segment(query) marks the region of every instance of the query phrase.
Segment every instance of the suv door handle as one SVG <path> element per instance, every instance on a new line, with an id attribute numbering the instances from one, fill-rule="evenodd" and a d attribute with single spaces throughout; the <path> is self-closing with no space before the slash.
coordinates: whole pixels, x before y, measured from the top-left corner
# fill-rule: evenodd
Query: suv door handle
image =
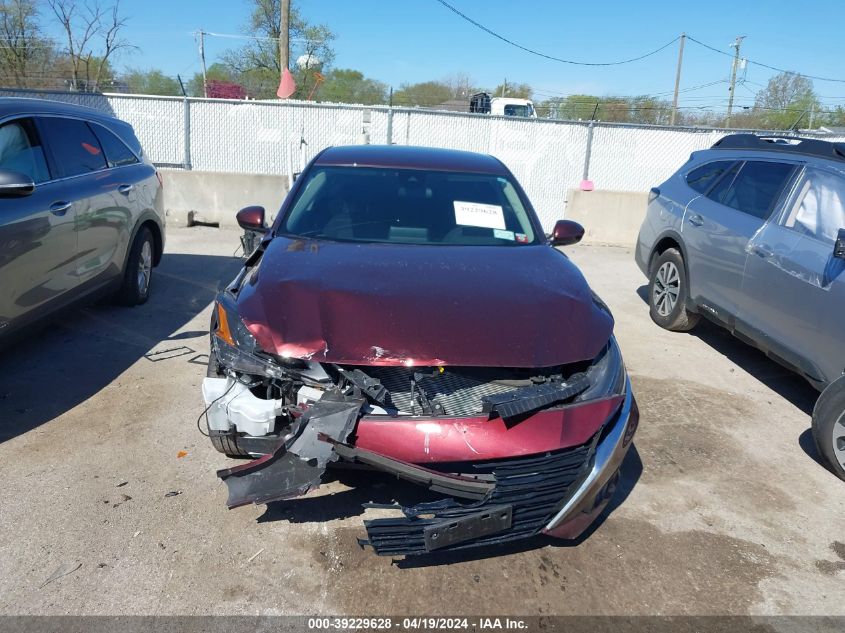
<path id="1" fill-rule="evenodd" d="M 124 195 L 128 194 L 134 190 L 134 185 L 128 184 L 123 184 L 125 185 L 121 185 L 117 188 L 118 192 Z"/>
<path id="2" fill-rule="evenodd" d="M 774 252 L 766 246 L 762 245 L 754 245 L 752 248 L 752 252 L 757 255 L 765 259 L 773 256 Z"/>
<path id="3" fill-rule="evenodd" d="M 688 216 L 687 221 L 692 225 L 698 227 L 702 226 L 704 222 L 702 216 L 696 213 L 693 213 Z"/>
<path id="4" fill-rule="evenodd" d="M 72 202 L 61 201 L 53 203 L 50 207 L 50 211 L 55 215 L 59 216 L 63 216 L 72 206 Z"/>

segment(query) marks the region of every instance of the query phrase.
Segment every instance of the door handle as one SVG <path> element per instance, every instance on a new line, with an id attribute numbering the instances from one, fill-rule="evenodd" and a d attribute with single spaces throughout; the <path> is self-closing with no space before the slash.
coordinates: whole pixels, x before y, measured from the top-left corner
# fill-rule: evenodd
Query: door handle
<path id="1" fill-rule="evenodd" d="M 765 259 L 773 256 L 774 252 L 766 246 L 762 245 L 755 245 L 751 248 L 753 253 Z"/>
<path id="2" fill-rule="evenodd" d="M 58 216 L 63 216 L 72 206 L 72 202 L 60 201 L 61 202 L 56 202 L 51 205 L 50 208 L 51 213 Z"/>
<path id="3" fill-rule="evenodd" d="M 694 226 L 699 227 L 703 225 L 704 221 L 701 215 L 694 213 L 689 215 L 687 219 L 690 224 Z"/>
<path id="4" fill-rule="evenodd" d="M 134 185 L 128 184 L 123 184 L 125 185 L 121 185 L 117 188 L 118 192 L 124 195 L 128 194 L 134 190 Z"/>

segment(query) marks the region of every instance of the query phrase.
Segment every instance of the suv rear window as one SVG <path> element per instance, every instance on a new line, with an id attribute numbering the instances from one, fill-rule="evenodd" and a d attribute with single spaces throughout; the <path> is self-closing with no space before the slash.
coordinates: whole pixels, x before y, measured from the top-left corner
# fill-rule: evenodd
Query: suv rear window
<path id="1" fill-rule="evenodd" d="M 747 161 L 739 167 L 730 170 L 707 195 L 710 199 L 761 219 L 766 219 L 771 213 L 787 181 L 795 169 L 793 165 L 784 163 L 764 161 Z"/>
<path id="2" fill-rule="evenodd" d="M 138 159 L 126 145 L 125 143 L 114 134 L 101 125 L 93 124 L 91 126 L 100 142 L 105 154 L 109 167 L 119 167 L 139 163 Z"/>
<path id="3" fill-rule="evenodd" d="M 39 120 L 39 125 L 46 138 L 47 144 L 55 159 L 62 176 L 69 177 L 104 169 L 107 165 L 103 150 L 98 140 L 89 127 L 87 123 L 82 120 L 58 117 L 44 117 Z"/>
<path id="4" fill-rule="evenodd" d="M 702 165 L 688 173 L 686 177 L 686 182 L 691 188 L 700 193 L 704 194 L 717 179 L 735 163 L 735 161 L 717 161 Z"/>

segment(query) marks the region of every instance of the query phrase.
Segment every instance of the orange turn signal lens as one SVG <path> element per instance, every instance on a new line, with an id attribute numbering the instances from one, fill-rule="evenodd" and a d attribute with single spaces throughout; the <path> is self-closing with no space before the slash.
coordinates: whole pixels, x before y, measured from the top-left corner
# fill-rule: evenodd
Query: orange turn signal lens
<path id="1" fill-rule="evenodd" d="M 220 339 L 232 346 L 236 346 L 236 344 L 231 333 L 230 326 L 229 326 L 227 314 L 220 303 L 216 305 L 218 324 L 214 334 L 220 338 Z"/>

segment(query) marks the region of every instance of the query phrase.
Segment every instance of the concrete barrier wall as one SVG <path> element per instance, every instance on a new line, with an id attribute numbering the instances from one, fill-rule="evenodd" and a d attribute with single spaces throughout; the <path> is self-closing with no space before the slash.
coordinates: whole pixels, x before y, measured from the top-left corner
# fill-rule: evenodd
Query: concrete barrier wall
<path id="1" fill-rule="evenodd" d="M 235 215 L 238 210 L 249 205 L 260 205 L 266 209 L 268 223 L 274 219 L 288 190 L 287 176 L 171 170 L 160 170 L 164 184 L 164 205 L 169 223 L 182 226 L 198 223 L 217 224 L 222 227 L 236 227 Z M 570 188 L 565 206 L 565 217 L 580 223 L 585 227 L 584 243 L 634 246 L 645 213 L 648 194 L 643 192 L 604 191 L 600 190 L 588 192 Z M 564 208 L 562 200 L 559 208 Z"/>
<path id="2" fill-rule="evenodd" d="M 581 223 L 585 229 L 584 243 L 630 246 L 635 245 L 640 227 L 644 218 L 648 199 L 648 192 L 601 191 L 582 191 L 578 189 L 569 189 L 565 218 Z"/>
<path id="3" fill-rule="evenodd" d="M 236 227 L 235 215 L 238 210 L 249 205 L 264 206 L 268 223 L 274 219 L 288 190 L 288 176 L 172 170 L 160 170 L 163 181 L 164 205 L 169 223 L 182 226 L 197 223 L 211 223 L 226 227 Z"/>

